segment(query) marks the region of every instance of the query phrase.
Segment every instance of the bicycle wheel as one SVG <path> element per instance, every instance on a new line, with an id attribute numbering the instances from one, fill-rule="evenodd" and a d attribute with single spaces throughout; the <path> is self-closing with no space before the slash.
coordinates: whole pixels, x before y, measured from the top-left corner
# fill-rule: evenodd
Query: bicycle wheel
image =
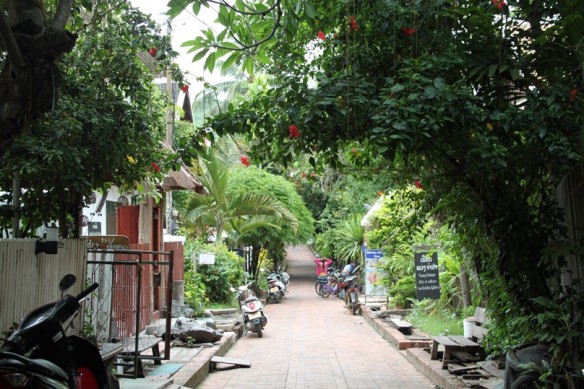
<path id="1" fill-rule="evenodd" d="M 320 296 L 321 296 L 322 286 L 322 284 L 318 279 L 315 284 L 315 292 Z"/>
<path id="2" fill-rule="evenodd" d="M 321 285 L 321 289 L 320 296 L 324 298 L 328 298 L 331 294 L 329 289 L 327 289 L 322 283 Z"/>

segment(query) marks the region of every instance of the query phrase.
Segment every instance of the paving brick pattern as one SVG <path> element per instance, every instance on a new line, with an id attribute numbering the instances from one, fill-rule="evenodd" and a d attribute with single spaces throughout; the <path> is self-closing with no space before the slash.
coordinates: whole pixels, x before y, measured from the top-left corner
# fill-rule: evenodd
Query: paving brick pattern
<path id="1" fill-rule="evenodd" d="M 281 388 L 330 389 L 384 388 L 417 389 L 436 387 L 406 359 L 403 353 L 388 343 L 360 315 L 354 316 L 344 307 L 344 302 L 333 296 L 323 299 L 314 292 L 315 274 L 314 254 L 305 246 L 298 246 L 288 250 L 287 264 L 291 277 L 288 297 L 279 304 L 270 304 L 265 307 L 268 322 L 262 339 L 250 332 L 235 343 L 224 357 L 244 359 L 251 362 L 251 367 L 211 372 L 198 388 L 205 389 L 228 388 Z"/>

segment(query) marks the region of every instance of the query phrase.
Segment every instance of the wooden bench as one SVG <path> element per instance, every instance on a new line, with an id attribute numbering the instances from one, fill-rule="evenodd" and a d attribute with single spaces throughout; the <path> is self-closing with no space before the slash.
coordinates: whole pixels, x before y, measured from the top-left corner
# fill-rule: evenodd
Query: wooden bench
<path id="1" fill-rule="evenodd" d="M 144 359 L 152 359 L 156 365 L 161 365 L 161 360 L 159 344 L 162 340 L 161 337 L 149 335 L 143 335 L 138 337 L 138 342 L 136 345 L 136 338 L 127 338 L 122 342 L 123 348 L 118 355 L 119 359 L 133 361 L 133 363 L 115 363 L 119 366 L 133 366 L 135 370 L 133 374 L 134 378 L 144 378 L 144 373 L 142 361 Z M 151 355 L 142 355 L 146 350 L 151 350 Z"/>
<path id="2" fill-rule="evenodd" d="M 465 319 L 468 322 L 472 323 L 471 338 L 474 342 L 480 343 L 484 337 L 488 333 L 488 329 L 483 326 L 488 323 L 488 321 L 486 313 L 486 309 L 481 307 L 476 307 L 474 315 Z"/>
<path id="3" fill-rule="evenodd" d="M 243 360 L 239 360 L 237 359 L 215 356 L 211 358 L 209 368 L 210 372 L 230 369 L 242 367 L 243 368 L 251 368 L 251 362 Z M 220 368 L 217 367 L 217 364 L 226 364 L 231 365 L 226 367 Z"/>
<path id="4" fill-rule="evenodd" d="M 431 360 L 438 360 L 438 349 L 441 345 L 444 349 L 442 359 L 442 368 L 447 369 L 450 362 L 467 362 L 483 360 L 485 356 L 483 347 L 462 335 L 454 335 L 452 336 L 436 336 L 432 337 L 433 344 L 431 354 Z"/>
<path id="5" fill-rule="evenodd" d="M 99 348 L 100 354 L 108 377 L 109 385 L 111 389 L 119 389 L 120 387 L 119 382 L 116 377 L 112 375 L 113 366 L 117 357 L 118 353 L 122 351 L 124 347 L 122 343 L 100 343 Z"/>
<path id="6" fill-rule="evenodd" d="M 485 359 L 485 354 L 484 349 L 480 344 L 485 335 L 488 333 L 488 329 L 484 326 L 487 322 L 486 308 L 477 307 L 473 316 L 464 320 L 472 324 L 470 338 L 458 335 L 454 336 L 440 336 L 432 337 L 433 343 L 431 357 L 434 360 L 438 359 L 438 348 L 440 345 L 444 348 L 442 369 L 447 369 L 450 362 L 476 362 Z"/>

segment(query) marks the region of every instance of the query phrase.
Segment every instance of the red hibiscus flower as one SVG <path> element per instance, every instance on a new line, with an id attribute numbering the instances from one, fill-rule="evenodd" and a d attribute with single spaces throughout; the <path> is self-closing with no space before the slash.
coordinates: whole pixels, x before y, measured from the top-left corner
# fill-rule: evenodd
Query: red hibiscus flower
<path id="1" fill-rule="evenodd" d="M 188 91 L 189 87 L 188 85 L 182 85 L 181 87 L 181 91 L 185 93 Z"/>
<path id="2" fill-rule="evenodd" d="M 350 16 L 350 22 L 351 26 L 354 30 L 358 30 L 359 28 L 359 27 L 356 21 L 355 22 L 355 18 L 354 16 Z"/>
<path id="3" fill-rule="evenodd" d="M 318 34 L 318 38 L 322 40 L 323 41 L 325 41 L 326 38 L 325 34 L 321 31 L 319 31 Z"/>
<path id="4" fill-rule="evenodd" d="M 156 163 L 152 163 L 151 165 L 153 169 L 156 173 L 159 173 L 161 169 L 160 168 Z"/>
<path id="5" fill-rule="evenodd" d="M 504 1 L 506 0 L 491 0 L 493 6 L 500 10 L 503 9 L 504 6 L 508 4 Z"/>
<path id="6" fill-rule="evenodd" d="M 422 184 L 419 180 L 415 180 L 415 184 L 416 188 L 421 189 L 423 189 L 423 185 Z"/>
<path id="7" fill-rule="evenodd" d="M 244 155 L 245 156 L 241 156 L 240 160 L 243 165 L 248 166 L 250 165 L 250 162 L 248 157 Z"/>
<path id="8" fill-rule="evenodd" d="M 298 138 L 300 135 L 298 128 L 296 125 L 293 124 L 288 127 L 289 131 L 289 137 L 292 138 Z"/>
<path id="9" fill-rule="evenodd" d="M 416 32 L 415 28 L 404 26 L 402 28 L 402 33 L 406 36 L 412 36 Z"/>
<path id="10" fill-rule="evenodd" d="M 151 56 L 155 58 L 157 55 L 157 48 L 155 47 L 153 47 L 149 49 L 148 52 Z"/>

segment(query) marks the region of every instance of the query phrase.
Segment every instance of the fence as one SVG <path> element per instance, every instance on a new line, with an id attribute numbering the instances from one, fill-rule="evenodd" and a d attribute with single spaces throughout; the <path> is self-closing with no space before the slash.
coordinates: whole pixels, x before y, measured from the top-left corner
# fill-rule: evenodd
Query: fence
<path id="1" fill-rule="evenodd" d="M 98 250 L 89 252 L 87 264 L 88 283 L 97 282 L 101 285 L 97 293 L 92 295 L 85 316 L 84 327 L 95 330 L 93 334 L 99 343 L 122 342 L 130 346 L 135 341 L 134 356 L 139 357 L 138 346 L 140 333 L 150 324 L 158 320 L 158 313 L 163 309 L 172 313 L 172 296 L 174 252 L 160 252 L 135 250 Z M 165 359 L 169 359 L 170 337 L 165 337 Z M 167 313 L 164 332 L 170 333 L 171 316 Z M 167 302 L 165 306 L 161 305 L 163 301 Z"/>
<path id="2" fill-rule="evenodd" d="M 20 321 L 26 313 L 40 306 L 54 301 L 60 298 L 59 281 L 66 274 L 73 274 L 77 277 L 78 281 L 67 293 L 76 294 L 83 290 L 86 267 L 87 244 L 84 240 L 70 239 L 60 240 L 57 254 L 35 253 L 36 239 L 1 239 L 0 244 L 0 331 L 6 331 L 16 322 Z M 80 318 L 73 323 L 76 329 L 80 328 L 81 322 Z"/>

